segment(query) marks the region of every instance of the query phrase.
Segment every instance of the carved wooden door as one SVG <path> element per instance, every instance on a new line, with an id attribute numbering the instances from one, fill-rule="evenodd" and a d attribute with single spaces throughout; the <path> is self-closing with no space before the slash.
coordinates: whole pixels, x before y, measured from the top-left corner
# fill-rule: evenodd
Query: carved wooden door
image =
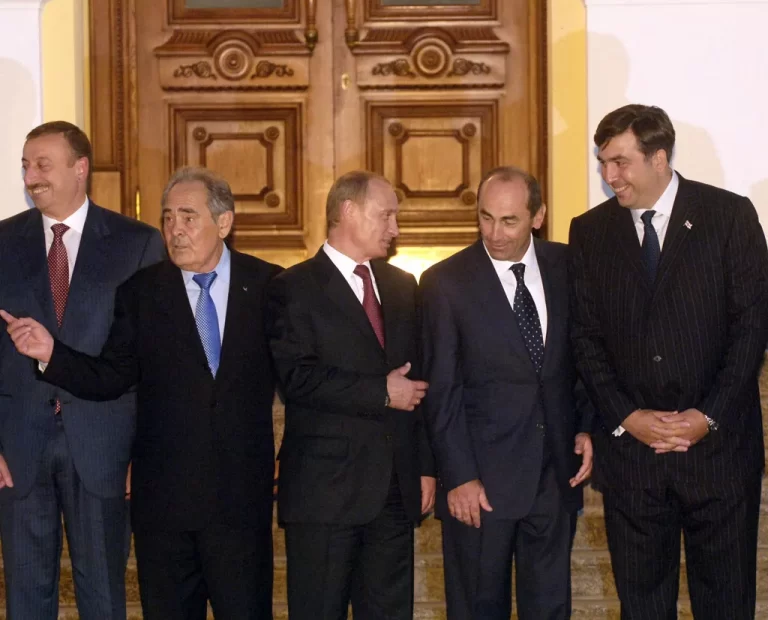
<path id="1" fill-rule="evenodd" d="M 526 0 L 114 0 L 94 6 L 93 128 L 97 167 L 96 191 L 110 193 L 108 186 L 119 182 L 124 211 L 158 226 L 162 188 L 175 167 L 192 164 L 206 165 L 228 178 L 236 198 L 235 245 L 241 249 L 288 266 L 314 253 L 325 237 L 324 197 L 336 176 L 359 167 L 381 172 L 393 182 L 401 202 L 399 253 L 435 246 L 463 246 L 476 238 L 475 191 L 482 173 L 499 163 L 514 163 L 534 172 L 545 185 L 544 1 Z M 99 68 L 99 42 L 111 28 L 122 48 L 125 66 L 114 66 L 111 75 Z M 103 119 L 106 112 L 105 86 L 118 93 L 111 101 L 112 118 L 124 122 L 109 143 Z"/>

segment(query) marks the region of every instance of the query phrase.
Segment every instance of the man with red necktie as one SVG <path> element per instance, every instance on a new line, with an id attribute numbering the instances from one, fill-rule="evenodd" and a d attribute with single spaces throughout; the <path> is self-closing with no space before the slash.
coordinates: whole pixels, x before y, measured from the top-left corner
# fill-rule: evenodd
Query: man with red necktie
<path id="1" fill-rule="evenodd" d="M 126 618 L 124 576 L 128 552 L 129 534 L 126 500 L 126 476 L 135 429 L 135 393 L 104 402 L 87 402 L 40 380 L 34 363 L 17 353 L 4 329 L 0 335 L 0 529 L 7 594 L 6 603 L 8 618 L 52 620 L 58 617 L 58 579 L 64 522 L 71 561 L 77 609 L 82 620 L 122 620 Z M 65 344 L 95 355 L 104 345 L 112 321 L 115 289 L 139 269 L 159 261 L 165 256 L 161 235 L 154 228 L 97 206 L 88 198 L 91 172 L 91 144 L 79 127 L 59 120 L 41 125 L 28 134 L 21 160 L 26 191 L 36 207 L 0 222 L 0 305 L 16 316 L 35 318 Z"/>
<path id="2" fill-rule="evenodd" d="M 419 352 L 415 278 L 384 261 L 397 234 L 398 202 L 391 185 L 383 177 L 367 172 L 351 172 L 339 178 L 329 192 L 326 207 L 329 237 L 315 257 L 287 270 L 273 281 L 269 297 L 274 320 L 270 344 L 286 403 L 285 434 L 279 457 L 278 518 L 285 530 L 289 613 L 292 620 L 334 620 L 345 618 L 350 600 L 356 620 L 410 620 L 413 616 L 413 526 L 433 506 L 435 487 L 433 460 L 418 407 L 428 386 L 419 379 Z"/>

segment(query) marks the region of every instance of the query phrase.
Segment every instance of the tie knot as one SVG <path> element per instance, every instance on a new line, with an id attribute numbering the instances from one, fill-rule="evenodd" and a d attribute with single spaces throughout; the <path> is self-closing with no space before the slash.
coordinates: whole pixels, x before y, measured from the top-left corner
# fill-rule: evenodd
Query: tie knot
<path id="1" fill-rule="evenodd" d="M 510 268 L 517 280 L 519 282 L 524 280 L 525 267 L 525 263 L 516 263 L 518 264 L 513 264 Z"/>
<path id="2" fill-rule="evenodd" d="M 200 287 L 204 291 L 208 291 L 213 283 L 217 275 L 216 271 L 212 271 L 212 272 L 194 275 L 193 279 Z"/>
<path id="3" fill-rule="evenodd" d="M 65 232 L 66 232 L 70 229 L 67 225 L 59 223 L 60 224 L 54 224 L 51 228 L 54 235 L 54 239 L 61 239 Z"/>
<path id="4" fill-rule="evenodd" d="M 651 224 L 652 219 L 656 212 L 653 210 L 649 210 L 647 211 L 646 211 L 640 216 L 643 223 L 647 226 Z"/>
<path id="5" fill-rule="evenodd" d="M 371 277 L 369 268 L 365 265 L 359 264 L 354 269 L 354 274 L 358 276 L 364 280 L 369 280 Z"/>

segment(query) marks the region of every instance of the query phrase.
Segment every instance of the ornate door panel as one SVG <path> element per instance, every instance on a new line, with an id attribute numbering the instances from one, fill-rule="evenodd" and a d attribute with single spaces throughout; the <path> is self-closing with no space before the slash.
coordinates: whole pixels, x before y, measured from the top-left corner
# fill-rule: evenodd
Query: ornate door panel
<path id="1" fill-rule="evenodd" d="M 123 211 L 159 225 L 161 190 L 174 169 L 181 165 L 204 164 L 228 178 L 236 196 L 235 246 L 287 266 L 315 252 L 325 237 L 324 197 L 335 177 L 354 168 L 367 168 L 385 175 L 395 186 L 401 202 L 401 233 L 396 260 L 418 272 L 420 266 L 407 261 L 426 254 L 436 259 L 476 239 L 476 187 L 485 170 L 502 163 L 514 163 L 534 172 L 545 185 L 544 42 L 544 3 L 530 0 L 114 0 L 93 5 L 92 125 L 96 159 L 95 197 L 114 203 L 120 196 Z"/>

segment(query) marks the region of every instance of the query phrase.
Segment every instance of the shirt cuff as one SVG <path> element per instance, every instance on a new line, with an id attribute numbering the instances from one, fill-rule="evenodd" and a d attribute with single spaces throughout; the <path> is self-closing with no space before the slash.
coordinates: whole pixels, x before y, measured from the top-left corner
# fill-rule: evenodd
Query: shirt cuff
<path id="1" fill-rule="evenodd" d="M 615 437 L 620 437 L 625 431 L 624 427 L 620 425 L 618 428 L 613 431 L 612 435 Z"/>
<path id="2" fill-rule="evenodd" d="M 48 363 L 39 362 L 38 364 L 38 368 L 42 374 L 43 373 L 44 373 L 48 365 Z"/>

